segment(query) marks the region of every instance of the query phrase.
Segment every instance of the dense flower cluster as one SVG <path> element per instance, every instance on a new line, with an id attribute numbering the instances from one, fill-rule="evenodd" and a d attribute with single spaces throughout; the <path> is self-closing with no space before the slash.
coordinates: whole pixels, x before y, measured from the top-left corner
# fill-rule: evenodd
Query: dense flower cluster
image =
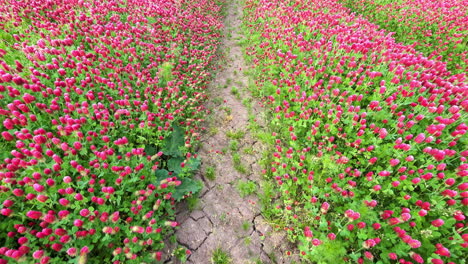
<path id="1" fill-rule="evenodd" d="M 0 6 L 0 123 L 2 127 L 0 141 L 0 263 L 86 263 L 86 259 L 92 263 L 151 263 L 162 258 L 163 240 L 165 233 L 178 225 L 174 220 L 174 204 L 194 189 L 186 183 L 191 182 L 189 177 L 199 162 L 191 151 L 200 131 L 199 123 L 204 113 L 203 100 L 221 30 L 220 6 L 212 0 L 176 1 L 157 0 L 99 1 L 90 0 L 40 1 L 3 1 Z"/>
<path id="2" fill-rule="evenodd" d="M 466 208 L 468 204 L 468 167 L 467 134 L 468 88 L 465 74 L 451 74 L 443 60 L 427 58 L 412 46 L 397 43 L 391 34 L 350 11 L 335 0 L 306 1 L 288 0 L 247 0 L 246 5 L 246 31 L 249 37 L 247 52 L 253 63 L 253 75 L 258 77 L 257 84 L 271 115 L 273 152 L 264 173 L 276 182 L 273 203 L 269 213 L 289 232 L 290 238 L 299 241 L 299 248 L 303 257 L 315 263 L 332 263 L 338 260 L 365 263 L 457 263 L 468 246 L 468 235 L 466 231 Z"/>
<path id="3" fill-rule="evenodd" d="M 449 69 L 455 73 L 463 73 L 468 71 L 468 23 L 467 19 L 468 5 L 468 0 L 462 0 L 436 1 L 428 0 L 419 0 L 415 1 L 411 0 L 398 1 L 386 0 L 361 0 L 357 1 L 345 0 L 341 0 L 345 5 L 358 13 L 363 15 L 372 22 L 376 23 L 389 31 L 395 32 L 394 39 L 413 45 L 431 59 L 446 60 Z"/>

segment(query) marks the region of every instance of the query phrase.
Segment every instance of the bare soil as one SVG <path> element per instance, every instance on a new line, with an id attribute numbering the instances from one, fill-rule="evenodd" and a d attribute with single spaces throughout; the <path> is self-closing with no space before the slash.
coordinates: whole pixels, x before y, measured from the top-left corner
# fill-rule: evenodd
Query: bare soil
<path id="1" fill-rule="evenodd" d="M 261 110 L 260 103 L 251 98 L 247 91 L 249 78 L 243 73 L 248 67 L 244 61 L 242 49 L 237 42 L 242 38 L 241 22 L 242 16 L 242 6 L 236 1 L 227 1 L 227 15 L 225 19 L 224 36 L 220 49 L 225 52 L 225 60 L 220 71 L 215 75 L 209 88 L 210 99 L 207 106 L 211 111 L 212 120 L 209 122 L 207 132 L 204 136 L 198 156 L 202 158 L 202 167 L 200 173 L 195 177 L 203 181 L 204 185 L 197 204 L 193 210 L 188 210 L 187 205 L 179 206 L 176 220 L 180 225 L 176 232 L 177 244 L 187 247 L 191 252 L 186 262 L 195 264 L 212 263 L 213 251 L 219 248 L 228 254 L 233 264 L 264 263 L 293 263 L 296 257 L 287 256 L 286 252 L 291 250 L 292 246 L 288 241 L 284 232 L 274 231 L 262 217 L 257 195 L 260 190 L 261 168 L 258 163 L 265 149 L 263 143 L 255 139 L 248 127 L 249 123 L 249 109 L 242 103 L 242 99 L 248 98 L 252 101 L 250 114 L 256 117 L 261 126 Z M 236 186 L 240 180 L 244 181 L 248 180 L 256 183 L 258 190 L 254 193 L 242 198 Z M 240 131 L 245 134 L 240 138 L 236 139 L 239 143 L 236 150 L 230 149 L 230 144 L 233 139 L 226 135 Z M 232 156 L 237 152 L 240 156 L 242 165 L 246 170 L 241 173 L 234 163 Z M 215 179 L 211 180 L 206 177 L 207 168 L 215 168 Z M 169 256 L 166 263 L 178 263 L 177 259 Z M 233 92 L 233 88 L 239 92 Z"/>

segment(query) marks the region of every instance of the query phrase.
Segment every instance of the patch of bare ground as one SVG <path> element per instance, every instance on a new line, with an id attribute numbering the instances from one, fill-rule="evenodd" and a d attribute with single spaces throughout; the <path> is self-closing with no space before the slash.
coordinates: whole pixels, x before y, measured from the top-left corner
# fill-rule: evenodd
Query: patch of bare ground
<path id="1" fill-rule="evenodd" d="M 242 48 L 237 43 L 242 37 L 241 27 L 242 7 L 237 1 L 228 1 L 225 21 L 224 36 L 221 47 L 225 54 L 226 60 L 209 87 L 210 99 L 206 106 L 212 111 L 212 119 L 204 136 L 199 154 L 202 160 L 202 169 L 196 177 L 204 182 L 197 205 L 189 211 L 186 205 L 179 206 L 176 220 L 181 224 L 176 232 L 176 244 L 182 245 L 192 251 L 185 263 L 217 263 L 212 260 L 214 250 L 219 249 L 225 253 L 233 264 L 264 263 L 291 263 L 298 261 L 296 257 L 287 256 L 286 252 L 291 250 L 292 246 L 288 242 L 285 232 L 275 232 L 262 217 L 257 195 L 261 178 L 261 168 L 259 162 L 265 149 L 263 143 L 256 140 L 249 129 L 249 117 L 255 116 L 261 128 L 261 109 L 246 91 L 248 84 L 248 77 L 243 73 L 247 66 L 244 61 Z M 180 263 L 173 257 L 168 257 L 166 263 Z M 250 109 L 246 106 L 246 102 L 250 102 Z"/>

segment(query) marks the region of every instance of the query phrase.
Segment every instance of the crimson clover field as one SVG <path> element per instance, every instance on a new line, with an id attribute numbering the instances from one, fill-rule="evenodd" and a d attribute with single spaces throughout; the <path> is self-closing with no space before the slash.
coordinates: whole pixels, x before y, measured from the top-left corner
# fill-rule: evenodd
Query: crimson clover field
<path id="1" fill-rule="evenodd" d="M 0 262 L 53 263 L 138 263 L 162 260 L 163 237 L 178 225 L 174 220 L 174 204 L 192 192 L 196 192 L 201 187 L 189 177 L 198 168 L 200 161 L 192 151 L 200 130 L 199 124 L 205 110 L 202 103 L 205 99 L 204 89 L 210 76 L 210 63 L 214 57 L 222 26 L 219 6 L 213 1 L 200 0 L 187 2 L 149 1 L 10 1 L 1 3 L 0 82 L 2 135 L 0 175 L 1 185 Z"/>
<path id="2" fill-rule="evenodd" d="M 465 215 L 468 202 L 467 126 L 468 90 L 466 79 L 466 62 L 468 25 L 466 1 L 355 1 L 294 1 L 246 0 L 247 54 L 251 61 L 258 90 L 271 114 L 272 137 L 270 141 L 274 147 L 264 174 L 276 183 L 269 191 L 274 206 L 266 211 L 275 222 L 289 232 L 290 238 L 299 242 L 300 255 L 314 263 L 350 262 L 367 263 L 464 263 L 468 239 Z M 403 10 L 421 10 L 409 17 Z M 416 49 L 422 44 L 430 58 Z M 441 13 L 434 19 L 425 13 Z M 435 40 L 426 37 L 430 30 Z M 393 37 L 397 29 L 399 42 Z"/>
<path id="3" fill-rule="evenodd" d="M 467 57 L 468 53 L 468 1 L 390 0 L 247 0 L 236 3 L 244 5 L 242 46 L 250 66 L 251 91 L 263 105 L 269 119 L 265 140 L 270 147 L 263 161 L 262 215 L 274 226 L 284 231 L 295 244 L 304 263 L 465 263 L 468 244 L 467 208 L 468 204 L 468 113 Z M 164 263 L 165 238 L 176 230 L 175 206 L 203 187 L 193 177 L 203 161 L 196 153 L 207 115 L 208 85 L 217 68 L 218 48 L 222 38 L 224 1 L 210 0 L 128 0 L 14 1 L 0 1 L 0 204 L 0 263 Z M 180 246 L 172 253 L 184 260 L 191 252 Z"/>

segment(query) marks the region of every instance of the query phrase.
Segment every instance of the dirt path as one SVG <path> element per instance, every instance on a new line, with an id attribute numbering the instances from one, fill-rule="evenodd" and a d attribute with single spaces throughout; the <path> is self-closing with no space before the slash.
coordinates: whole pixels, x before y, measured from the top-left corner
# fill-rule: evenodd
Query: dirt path
<path id="1" fill-rule="evenodd" d="M 213 256 L 228 256 L 232 263 L 290 263 L 284 259 L 289 246 L 285 234 L 273 232 L 261 215 L 258 197 L 261 169 L 258 163 L 264 150 L 263 144 L 255 139 L 248 127 L 252 123 L 248 120 L 261 115 L 246 91 L 248 79 L 243 72 L 247 67 L 244 61 L 242 50 L 237 41 L 242 38 L 241 32 L 242 6 L 236 1 L 228 1 L 224 33 L 221 49 L 226 53 L 226 63 L 215 77 L 210 88 L 210 99 L 208 106 L 212 111 L 213 119 L 204 138 L 199 154 L 203 162 L 201 171 L 197 178 L 203 180 L 205 186 L 201 193 L 197 204 L 190 211 L 185 207 L 179 208 L 177 217 L 180 227 L 176 233 L 177 243 L 187 248 L 192 252 L 186 263 L 221 263 L 212 260 Z M 177 262 L 171 259 L 167 262 Z"/>

